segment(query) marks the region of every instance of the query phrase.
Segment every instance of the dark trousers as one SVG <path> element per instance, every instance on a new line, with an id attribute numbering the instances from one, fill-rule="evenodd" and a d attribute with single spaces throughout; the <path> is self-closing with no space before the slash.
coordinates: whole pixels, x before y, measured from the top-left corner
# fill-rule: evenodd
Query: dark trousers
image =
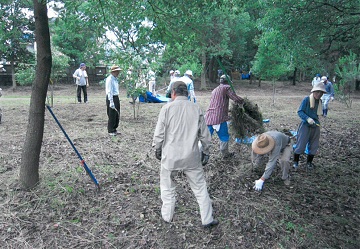
<path id="1" fill-rule="evenodd" d="M 107 111 L 108 121 L 108 125 L 107 130 L 108 128 L 108 133 L 112 133 L 117 132 L 117 129 L 119 125 L 120 117 L 120 101 L 118 96 L 113 96 L 113 99 L 116 110 L 110 108 L 110 102 L 106 96 L 106 100 Z"/>
<path id="2" fill-rule="evenodd" d="M 88 100 L 87 97 L 87 89 L 86 85 L 80 86 L 78 84 L 77 89 L 77 96 L 78 102 L 81 102 L 81 91 L 83 91 L 84 99 L 85 104 Z"/>

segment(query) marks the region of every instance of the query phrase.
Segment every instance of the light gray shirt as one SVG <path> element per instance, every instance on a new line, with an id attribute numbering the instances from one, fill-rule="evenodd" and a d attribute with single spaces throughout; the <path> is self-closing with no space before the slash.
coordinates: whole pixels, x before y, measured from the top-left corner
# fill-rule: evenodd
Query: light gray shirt
<path id="1" fill-rule="evenodd" d="M 161 166 L 168 170 L 176 170 L 191 169 L 201 167 L 201 154 L 199 148 L 199 140 L 202 145 L 202 149 L 205 154 L 209 154 L 209 150 L 211 142 L 211 138 L 210 133 L 206 125 L 203 112 L 198 105 L 192 102 L 188 101 L 188 98 L 184 96 L 178 96 L 174 101 L 163 106 L 160 112 L 157 123 L 153 139 L 153 146 L 157 149 L 161 149 L 162 153 Z"/>

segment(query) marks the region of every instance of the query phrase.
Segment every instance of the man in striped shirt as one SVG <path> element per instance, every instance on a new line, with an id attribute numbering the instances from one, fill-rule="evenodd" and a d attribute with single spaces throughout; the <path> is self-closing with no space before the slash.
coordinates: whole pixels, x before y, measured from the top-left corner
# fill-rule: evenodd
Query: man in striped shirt
<path id="1" fill-rule="evenodd" d="M 212 135 L 215 129 L 219 137 L 220 141 L 220 151 L 224 159 L 233 156 L 235 153 L 229 153 L 228 145 L 230 138 L 228 130 L 228 126 L 227 121 L 231 119 L 228 114 L 229 112 L 229 98 L 238 104 L 242 105 L 244 101 L 243 98 L 239 97 L 232 89 L 230 85 L 228 84 L 229 76 L 224 74 L 220 78 L 220 85 L 213 90 L 211 96 L 209 107 L 207 111 L 205 116 L 205 120 L 211 134 Z"/>

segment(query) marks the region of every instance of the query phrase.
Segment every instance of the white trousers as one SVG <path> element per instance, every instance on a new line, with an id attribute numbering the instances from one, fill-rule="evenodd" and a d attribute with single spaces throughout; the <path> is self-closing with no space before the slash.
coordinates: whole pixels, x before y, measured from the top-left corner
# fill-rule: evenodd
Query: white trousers
<path id="1" fill-rule="evenodd" d="M 199 167 L 195 169 L 187 169 L 183 171 L 186 176 L 192 190 L 196 198 L 200 208 L 200 212 L 202 224 L 207 225 L 213 221 L 212 211 L 213 212 L 211 200 L 208 193 L 203 168 Z M 177 171 L 170 171 L 162 167 L 161 166 L 160 179 L 160 184 L 161 198 L 163 203 L 161 210 L 162 218 L 167 222 L 171 222 L 173 218 L 174 214 L 176 198 L 175 197 L 175 190 L 176 186 L 173 179 Z"/>

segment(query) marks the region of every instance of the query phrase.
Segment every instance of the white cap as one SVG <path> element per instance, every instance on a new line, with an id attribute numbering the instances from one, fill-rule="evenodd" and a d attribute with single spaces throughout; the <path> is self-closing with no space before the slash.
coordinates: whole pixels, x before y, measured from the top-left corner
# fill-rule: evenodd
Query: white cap
<path id="1" fill-rule="evenodd" d="M 192 71 L 191 70 L 187 70 L 185 73 L 186 75 L 193 76 Z"/>

